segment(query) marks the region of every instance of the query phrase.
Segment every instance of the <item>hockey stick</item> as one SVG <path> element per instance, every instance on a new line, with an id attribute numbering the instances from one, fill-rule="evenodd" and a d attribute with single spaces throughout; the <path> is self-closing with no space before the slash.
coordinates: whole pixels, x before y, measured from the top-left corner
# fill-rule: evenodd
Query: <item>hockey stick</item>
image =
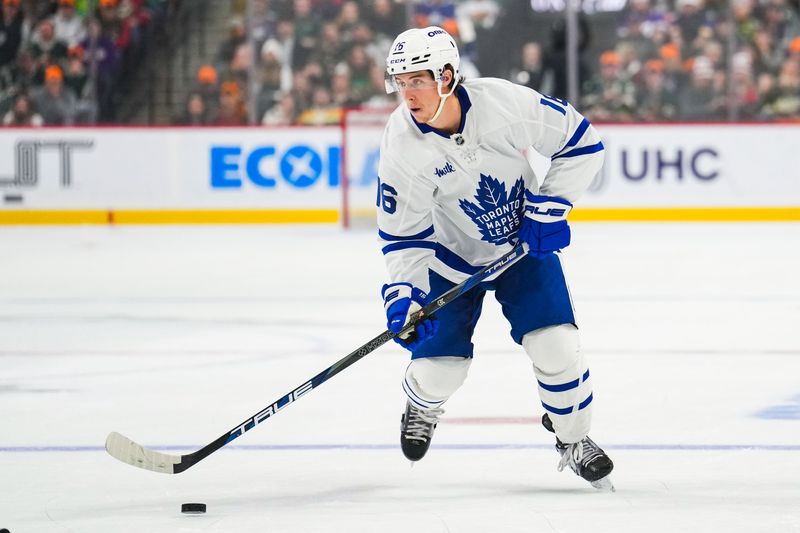
<path id="1" fill-rule="evenodd" d="M 125 463 L 151 471 L 172 474 L 181 473 L 277 413 L 293 402 L 397 336 L 411 331 L 422 316 L 430 316 L 443 307 L 525 253 L 525 249 L 521 245 L 516 247 L 445 293 L 413 315 L 405 328 L 396 334 L 387 329 L 382 333 L 268 406 L 199 450 L 185 455 L 174 455 L 163 453 L 149 449 L 116 432 L 109 433 L 105 446 L 108 453 L 113 457 Z"/>

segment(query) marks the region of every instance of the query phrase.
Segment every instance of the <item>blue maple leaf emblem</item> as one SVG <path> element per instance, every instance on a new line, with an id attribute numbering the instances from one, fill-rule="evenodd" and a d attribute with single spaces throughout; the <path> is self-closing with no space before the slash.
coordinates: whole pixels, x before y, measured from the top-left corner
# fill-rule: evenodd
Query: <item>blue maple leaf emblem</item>
<path id="1" fill-rule="evenodd" d="M 506 185 L 488 175 L 481 174 L 475 199 L 477 204 L 462 198 L 458 202 L 462 210 L 477 226 L 482 235 L 481 239 L 499 246 L 515 240 L 524 205 L 524 182 L 521 176 L 514 184 L 508 195 L 506 191 Z"/>

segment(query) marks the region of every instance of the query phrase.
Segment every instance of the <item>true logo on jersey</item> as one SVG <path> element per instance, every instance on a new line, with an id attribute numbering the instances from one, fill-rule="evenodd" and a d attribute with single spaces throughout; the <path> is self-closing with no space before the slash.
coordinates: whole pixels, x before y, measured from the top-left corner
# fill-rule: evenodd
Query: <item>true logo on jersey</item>
<path id="1" fill-rule="evenodd" d="M 511 238 L 515 236 L 518 230 L 524 206 L 524 182 L 521 176 L 515 183 L 508 195 L 506 191 L 506 184 L 488 175 L 481 174 L 475 199 L 477 204 L 465 199 L 459 199 L 459 205 L 466 215 L 468 215 L 477 226 L 482 236 L 482 240 L 498 245 L 509 243 Z"/>
<path id="2" fill-rule="evenodd" d="M 436 167 L 434 172 L 436 176 L 440 178 L 447 174 L 454 172 L 456 171 L 450 162 L 447 162 L 441 169 Z"/>

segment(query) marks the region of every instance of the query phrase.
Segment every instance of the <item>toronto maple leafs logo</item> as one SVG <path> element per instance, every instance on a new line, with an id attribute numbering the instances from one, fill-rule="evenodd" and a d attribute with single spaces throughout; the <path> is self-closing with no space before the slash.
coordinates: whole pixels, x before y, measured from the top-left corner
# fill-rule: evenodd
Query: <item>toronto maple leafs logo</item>
<path id="1" fill-rule="evenodd" d="M 521 176 L 515 183 L 508 195 L 506 191 L 506 184 L 488 175 L 481 174 L 475 199 L 477 204 L 465 199 L 459 199 L 459 206 L 473 221 L 477 225 L 482 236 L 481 240 L 489 242 L 499 246 L 510 242 L 510 239 L 515 238 L 521 219 L 524 201 L 524 182 Z"/>

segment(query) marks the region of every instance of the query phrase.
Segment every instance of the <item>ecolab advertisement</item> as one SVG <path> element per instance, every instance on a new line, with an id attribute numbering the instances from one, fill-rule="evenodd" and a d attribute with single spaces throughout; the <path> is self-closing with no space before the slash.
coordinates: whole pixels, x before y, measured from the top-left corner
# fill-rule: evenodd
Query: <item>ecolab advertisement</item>
<path id="1" fill-rule="evenodd" d="M 200 208 L 337 207 L 340 201 L 340 135 L 339 128 L 231 129 L 120 129 L 94 129 L 0 130 L 0 192 L 4 197 L 4 208 L 104 208 Z"/>
<path id="2" fill-rule="evenodd" d="M 374 209 L 381 128 L 376 126 L 348 129 L 345 135 L 339 127 L 307 128 L 244 128 L 202 129 L 160 128 L 0 129 L 0 212 L 83 209 L 115 210 L 205 210 L 216 209 L 265 210 L 340 210 L 344 160 L 349 178 L 349 200 L 354 211 Z M 646 126 L 599 125 L 606 149 L 605 167 L 578 204 L 590 207 L 740 207 L 800 206 L 800 151 L 797 147 L 800 125 L 674 125 Z M 548 162 L 536 154 L 528 154 L 540 177 L 546 174 Z"/>

